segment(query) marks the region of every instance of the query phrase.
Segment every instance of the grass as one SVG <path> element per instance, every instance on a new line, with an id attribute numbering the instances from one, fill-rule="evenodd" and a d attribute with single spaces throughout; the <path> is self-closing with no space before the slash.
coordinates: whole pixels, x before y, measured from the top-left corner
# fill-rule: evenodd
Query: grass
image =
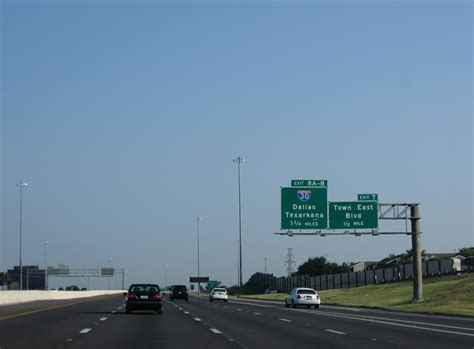
<path id="1" fill-rule="evenodd" d="M 362 307 L 377 308 L 400 311 L 430 313 L 452 315 L 474 316 L 474 273 L 469 274 L 446 276 L 427 279 L 423 279 L 423 291 L 424 301 L 419 303 L 412 303 L 413 286 L 411 281 L 386 284 L 382 285 L 374 285 L 355 288 L 319 291 L 323 303 Z M 282 293 L 275 294 L 242 296 L 244 297 L 284 301 L 286 294 Z"/>

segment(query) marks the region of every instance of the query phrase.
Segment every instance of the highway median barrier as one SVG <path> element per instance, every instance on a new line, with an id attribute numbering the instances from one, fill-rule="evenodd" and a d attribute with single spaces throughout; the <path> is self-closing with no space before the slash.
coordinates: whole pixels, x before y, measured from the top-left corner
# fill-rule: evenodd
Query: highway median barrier
<path id="1" fill-rule="evenodd" d="M 42 290 L 26 290 L 22 291 L 12 290 L 0 291 L 0 306 L 10 305 L 29 302 L 51 300 L 62 300 L 84 298 L 100 296 L 121 294 L 126 291 L 120 290 L 99 290 L 77 291 Z"/>

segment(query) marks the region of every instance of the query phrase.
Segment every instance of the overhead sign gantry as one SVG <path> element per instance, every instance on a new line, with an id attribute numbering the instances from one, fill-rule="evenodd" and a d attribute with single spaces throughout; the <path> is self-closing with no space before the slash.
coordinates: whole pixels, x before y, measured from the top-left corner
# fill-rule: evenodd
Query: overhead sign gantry
<path id="1" fill-rule="evenodd" d="M 412 244 L 414 273 L 413 296 L 414 301 L 423 301 L 422 293 L 421 250 L 420 209 L 418 203 L 379 203 L 377 194 L 358 194 L 357 201 L 328 202 L 328 180 L 291 180 L 291 187 L 281 187 L 281 230 L 288 231 L 274 234 L 291 236 L 300 235 L 317 235 L 321 236 L 336 235 L 353 235 L 357 236 L 366 235 L 394 235 L 401 234 L 412 235 Z M 379 232 L 379 220 L 405 220 L 405 232 Z M 411 231 L 408 231 L 408 224 L 410 220 Z M 328 229 L 334 232 L 322 231 Z M 335 230 L 345 230 L 339 233 Z"/>

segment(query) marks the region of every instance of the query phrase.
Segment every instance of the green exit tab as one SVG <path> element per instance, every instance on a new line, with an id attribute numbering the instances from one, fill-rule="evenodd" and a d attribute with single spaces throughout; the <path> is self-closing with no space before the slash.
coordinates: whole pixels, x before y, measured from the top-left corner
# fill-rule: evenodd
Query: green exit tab
<path id="1" fill-rule="evenodd" d="M 294 187 L 308 187 L 323 188 L 327 188 L 328 182 L 327 180 L 292 180 L 291 182 L 291 186 Z"/>
<path id="2" fill-rule="evenodd" d="M 358 194 L 358 201 L 378 201 L 378 194 Z"/>

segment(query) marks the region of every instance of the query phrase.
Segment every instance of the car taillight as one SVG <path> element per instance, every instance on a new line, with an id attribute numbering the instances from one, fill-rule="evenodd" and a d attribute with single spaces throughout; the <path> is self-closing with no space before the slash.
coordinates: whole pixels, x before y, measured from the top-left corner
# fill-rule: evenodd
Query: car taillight
<path id="1" fill-rule="evenodd" d="M 301 299 L 301 295 L 299 295 L 298 294 L 297 299 Z"/>
<path id="2" fill-rule="evenodd" d="M 127 300 L 136 300 L 137 298 L 137 296 L 133 293 L 128 293 L 127 298 Z"/>
<path id="3" fill-rule="evenodd" d="M 320 297 L 318 293 L 316 296 L 316 299 L 320 299 Z"/>
<path id="4" fill-rule="evenodd" d="M 153 295 L 153 300 L 158 300 L 159 302 L 162 298 L 160 293 L 155 293 L 154 297 Z"/>

